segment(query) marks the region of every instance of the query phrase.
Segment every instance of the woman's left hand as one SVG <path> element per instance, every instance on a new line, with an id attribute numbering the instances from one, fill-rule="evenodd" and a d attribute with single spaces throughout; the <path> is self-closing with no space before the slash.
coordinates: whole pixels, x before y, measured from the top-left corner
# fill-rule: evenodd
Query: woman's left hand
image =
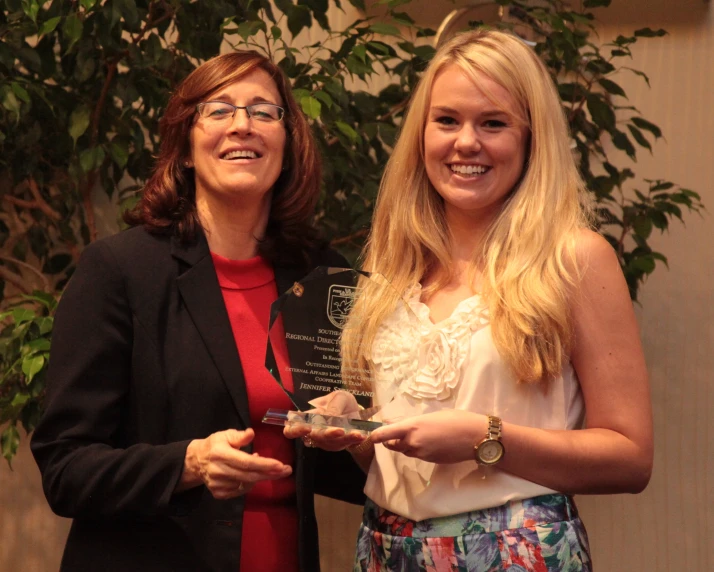
<path id="1" fill-rule="evenodd" d="M 388 449 L 429 462 L 448 464 L 472 460 L 474 445 L 486 435 L 487 421 L 484 415 L 458 410 L 444 410 L 438 412 L 430 413 L 407 418 L 391 424 L 384 425 L 371 433 L 371 440 L 375 443 L 381 443 Z"/>
<path id="2" fill-rule="evenodd" d="M 350 446 L 362 443 L 366 437 L 357 431 L 346 432 L 344 429 L 336 427 L 323 428 L 298 423 L 285 426 L 284 435 L 290 439 L 302 438 L 307 446 L 320 448 L 329 451 L 340 451 Z M 317 408 L 308 412 L 339 416 L 359 412 L 359 406 L 353 395 L 343 390 L 338 390 L 329 394 L 313 400 L 309 403 Z"/>

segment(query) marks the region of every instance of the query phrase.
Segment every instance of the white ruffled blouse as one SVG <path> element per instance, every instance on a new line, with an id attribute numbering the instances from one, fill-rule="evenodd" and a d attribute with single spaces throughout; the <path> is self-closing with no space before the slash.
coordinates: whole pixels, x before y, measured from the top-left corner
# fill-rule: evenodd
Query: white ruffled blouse
<path id="1" fill-rule="evenodd" d="M 436 324 L 431 322 L 428 307 L 420 301 L 421 287 L 417 284 L 380 327 L 373 346 L 375 404 L 381 405 L 380 418 L 393 421 L 406 417 L 447 409 L 457 409 L 496 415 L 508 422 L 546 429 L 573 429 L 582 427 L 584 408 L 581 391 L 572 367 L 568 364 L 546 392 L 542 387 L 517 383 L 499 355 L 492 340 L 487 312 L 476 295 L 462 301 L 448 318 Z M 364 492 L 378 505 L 414 520 L 445 516 L 501 505 L 509 500 L 516 500 L 553 492 L 549 489 L 493 468 L 485 470 L 472 461 L 440 465 L 411 458 L 377 445 Z"/>

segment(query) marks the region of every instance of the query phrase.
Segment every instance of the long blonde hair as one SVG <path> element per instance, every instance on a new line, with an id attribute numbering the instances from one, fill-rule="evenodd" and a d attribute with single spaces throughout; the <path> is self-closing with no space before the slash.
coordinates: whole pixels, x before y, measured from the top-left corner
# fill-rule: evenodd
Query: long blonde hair
<path id="1" fill-rule="evenodd" d="M 424 132 L 433 82 L 438 72 L 451 64 L 458 66 L 471 77 L 480 72 L 505 88 L 517 103 L 519 118 L 530 130 L 530 142 L 523 174 L 490 227 L 481 250 L 473 253 L 472 268 L 482 269 L 481 297 L 489 312 L 493 340 L 499 352 L 520 382 L 548 381 L 558 376 L 568 355 L 572 331 L 568 302 L 575 280 L 574 250 L 577 231 L 589 225 L 590 204 L 572 154 L 567 124 L 558 94 L 544 64 L 522 40 L 506 32 L 480 30 L 457 35 L 438 50 L 416 89 L 398 141 L 385 170 L 375 208 L 371 232 L 364 253 L 364 270 L 382 273 L 394 287 L 393 295 L 379 285 L 379 295 L 369 295 L 369 284 L 358 299 L 343 340 L 343 356 L 346 367 L 368 367 L 370 350 L 380 324 L 394 310 L 398 297 L 436 268 L 442 270 L 425 295 L 446 285 L 451 277 L 450 239 L 442 200 L 428 179 L 424 164 Z"/>

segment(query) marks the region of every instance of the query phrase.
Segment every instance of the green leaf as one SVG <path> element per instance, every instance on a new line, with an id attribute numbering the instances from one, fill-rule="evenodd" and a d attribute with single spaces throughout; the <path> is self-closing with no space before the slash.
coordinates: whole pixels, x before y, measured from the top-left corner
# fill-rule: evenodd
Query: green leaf
<path id="1" fill-rule="evenodd" d="M 610 5 L 611 0 L 584 0 L 583 7 L 588 8 L 606 7 Z"/>
<path id="2" fill-rule="evenodd" d="M 51 311 L 56 307 L 57 301 L 53 295 L 49 293 L 42 291 L 38 290 L 34 290 L 31 295 L 23 295 L 23 298 L 27 300 L 32 300 L 40 303 L 44 306 Z"/>
<path id="3" fill-rule="evenodd" d="M 366 53 L 367 49 L 365 45 L 364 44 L 360 44 L 356 46 L 355 47 L 352 53 L 358 57 L 363 63 L 366 63 Z"/>
<path id="4" fill-rule="evenodd" d="M 423 45 L 414 47 L 414 54 L 425 59 L 429 60 L 433 56 L 435 52 L 435 48 L 430 45 Z"/>
<path id="5" fill-rule="evenodd" d="M 602 129 L 609 131 L 614 129 L 616 120 L 614 111 L 599 95 L 592 93 L 588 94 L 586 100 L 589 113 L 590 112 L 593 122 L 597 124 Z"/>
<path id="6" fill-rule="evenodd" d="M 680 188 L 680 192 L 688 196 L 697 200 L 698 202 L 701 198 L 701 196 L 697 193 L 688 189 Z"/>
<path id="7" fill-rule="evenodd" d="M 351 143 L 356 143 L 360 138 L 357 132 L 349 125 L 341 121 L 336 121 L 335 124 L 338 128 L 340 132 L 347 136 Z"/>
<path id="8" fill-rule="evenodd" d="M 370 31 L 377 34 L 395 36 L 399 37 L 400 33 L 398 28 L 392 25 L 381 22 L 375 22 L 369 26 Z"/>
<path id="9" fill-rule="evenodd" d="M 374 53 L 380 53 L 384 55 L 390 55 L 392 48 L 386 44 L 382 42 L 378 41 L 369 41 L 366 46 Z"/>
<path id="10" fill-rule="evenodd" d="M 88 173 L 93 170 L 99 167 L 104 158 L 104 150 L 100 147 L 93 147 L 88 149 L 84 149 L 80 154 L 79 159 L 81 168 L 84 173 Z"/>
<path id="11" fill-rule="evenodd" d="M 61 20 L 61 16 L 57 16 L 49 19 L 43 22 L 39 28 L 38 35 L 41 37 L 54 31 Z"/>
<path id="12" fill-rule="evenodd" d="M 40 331 L 40 335 L 44 335 L 52 331 L 53 325 L 53 317 L 42 317 L 35 320 L 35 321 Z"/>
<path id="13" fill-rule="evenodd" d="M 639 145 L 651 151 L 653 150 L 650 144 L 639 129 L 628 124 L 627 127 L 630 132 Z"/>
<path id="14" fill-rule="evenodd" d="M 653 30 L 648 27 L 634 31 L 634 35 L 637 37 L 645 37 L 649 38 L 656 37 L 661 37 L 667 35 L 666 30 L 662 29 Z"/>
<path id="15" fill-rule="evenodd" d="M 650 236 L 652 229 L 652 220 L 644 215 L 639 215 L 633 222 L 633 228 L 636 234 L 642 238 L 646 239 Z"/>
<path id="16" fill-rule="evenodd" d="M 25 345 L 33 352 L 48 352 L 50 349 L 50 341 L 45 338 L 38 338 L 31 341 Z"/>
<path id="17" fill-rule="evenodd" d="M 312 22 L 311 12 L 307 6 L 299 5 L 291 7 L 287 14 L 288 20 L 288 28 L 293 37 L 297 36 L 303 28 L 308 28 L 311 26 Z"/>
<path id="18" fill-rule="evenodd" d="M 662 182 L 657 182 L 655 185 L 650 188 L 650 192 L 653 192 L 666 190 L 670 189 L 674 187 L 674 183 L 667 181 L 660 181 Z"/>
<path id="19" fill-rule="evenodd" d="M 237 29 L 239 34 L 244 40 L 248 40 L 250 37 L 255 35 L 261 31 L 267 30 L 266 29 L 265 23 L 261 21 L 245 21 L 239 24 Z"/>
<path id="20" fill-rule="evenodd" d="M 20 438 L 19 432 L 14 424 L 12 424 L 6 427 L 0 436 L 0 445 L 3 457 L 6 459 L 9 464 L 17 452 L 19 446 Z"/>
<path id="21" fill-rule="evenodd" d="M 127 163 L 129 156 L 129 146 L 128 141 L 120 141 L 117 137 L 108 144 L 108 151 L 110 156 L 114 162 L 120 169 L 124 169 Z"/>
<path id="22" fill-rule="evenodd" d="M 659 127 L 652 123 L 640 117 L 632 117 L 631 120 L 636 126 L 642 129 L 649 131 L 657 138 L 662 137 L 662 132 Z"/>
<path id="23" fill-rule="evenodd" d="M 403 25 L 410 26 L 414 26 L 415 22 L 409 14 L 402 12 L 392 12 L 392 16 L 395 21 Z M 412 0 L 406 0 L 406 2 L 410 2 Z"/>
<path id="24" fill-rule="evenodd" d="M 276 41 L 280 39 L 282 35 L 282 31 L 279 27 L 275 25 L 271 27 L 271 34 L 274 41 Z"/>
<path id="25" fill-rule="evenodd" d="M 645 256 L 638 257 L 632 260 L 629 265 L 630 267 L 645 273 L 648 274 L 652 273 L 655 270 L 656 264 L 654 257 L 650 254 Z"/>
<path id="26" fill-rule="evenodd" d="M 35 313 L 25 308 L 17 307 L 19 308 L 14 308 L 11 312 L 14 321 L 17 327 L 23 323 L 33 320 L 35 317 Z"/>
<path id="27" fill-rule="evenodd" d="M 15 82 L 11 82 L 10 86 L 14 94 L 21 100 L 26 103 L 30 103 L 30 97 L 27 91 L 19 84 Z"/>
<path id="28" fill-rule="evenodd" d="M 320 116 L 321 110 L 321 105 L 319 101 L 313 97 L 309 96 L 305 96 L 300 99 L 301 106 L 305 114 L 312 119 L 316 119 Z"/>
<path id="29" fill-rule="evenodd" d="M 69 133 L 75 144 L 80 136 L 89 128 L 91 111 L 88 106 L 82 105 L 76 108 L 75 108 L 70 117 L 69 124 Z"/>
<path id="30" fill-rule="evenodd" d="M 616 83 L 606 78 L 601 78 L 598 83 L 609 93 L 615 95 L 621 96 L 627 98 L 626 94 L 622 87 Z"/>
<path id="31" fill-rule="evenodd" d="M 357 75 L 361 77 L 365 75 L 370 74 L 373 70 L 372 65 L 363 63 L 359 58 L 352 53 L 347 58 L 345 63 L 347 68 L 350 73 Z"/>
<path id="32" fill-rule="evenodd" d="M 40 7 L 39 3 L 35 0 L 22 0 L 22 8 L 24 13 L 35 23 Z"/>
<path id="33" fill-rule="evenodd" d="M 80 38 L 82 34 L 83 26 L 82 22 L 78 16 L 73 13 L 68 16 L 65 21 L 62 28 L 63 35 L 68 44 L 65 52 L 69 52 L 73 46 Z"/>
<path id="34" fill-rule="evenodd" d="M 25 357 L 22 362 L 22 371 L 26 378 L 26 383 L 29 384 L 37 373 L 41 371 L 45 363 L 45 358 L 41 355 L 32 355 L 32 354 Z"/>
<path id="35" fill-rule="evenodd" d="M 87 11 L 91 10 L 94 6 L 96 4 L 97 0 L 80 0 L 80 3 L 83 8 Z"/>
<path id="36" fill-rule="evenodd" d="M 668 269 L 669 269 L 668 263 L 668 259 L 662 254 L 658 252 L 653 251 L 651 254 L 652 257 L 663 262 Z"/>
<path id="37" fill-rule="evenodd" d="M 21 105 L 14 93 L 11 89 L 7 87 L 0 92 L 2 99 L 2 106 L 9 111 L 15 114 L 19 117 Z"/>
<path id="38" fill-rule="evenodd" d="M 625 151 L 627 155 L 634 159 L 636 155 L 636 151 L 635 148 L 625 133 L 621 131 L 615 129 L 611 135 L 612 140 L 614 145 L 619 149 Z"/>
<path id="39" fill-rule="evenodd" d="M 135 0 L 113 0 L 119 9 L 125 21 L 130 28 L 136 26 L 139 21 L 139 16 Z"/>
<path id="40" fill-rule="evenodd" d="M 333 104 L 333 101 L 329 94 L 323 91 L 317 91 L 312 95 L 318 100 L 329 108 L 331 108 Z"/>

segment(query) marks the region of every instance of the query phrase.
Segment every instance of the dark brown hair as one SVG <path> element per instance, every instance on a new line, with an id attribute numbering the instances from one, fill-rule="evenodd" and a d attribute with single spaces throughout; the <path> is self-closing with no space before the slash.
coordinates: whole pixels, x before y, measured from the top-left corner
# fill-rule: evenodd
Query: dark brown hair
<path id="1" fill-rule="evenodd" d="M 310 222 L 320 192 L 321 166 L 319 154 L 308 123 L 292 94 L 288 79 L 274 63 L 256 51 L 236 51 L 212 58 L 197 68 L 179 84 L 170 99 L 160 123 L 160 149 L 153 172 L 144 187 L 141 199 L 134 209 L 124 213 L 124 220 L 131 225 L 144 225 L 150 232 L 176 235 L 185 243 L 195 240 L 201 226 L 196 209 L 193 171 L 182 164 L 190 155 L 190 132 L 196 113 L 195 106 L 212 93 L 231 84 L 257 69 L 266 70 L 275 82 L 286 110 L 284 119 L 287 137 L 283 169 L 273 188 L 271 208 L 265 236 L 259 246 L 260 253 L 272 261 L 294 262 L 305 257 L 306 251 L 317 244 L 316 234 Z"/>

